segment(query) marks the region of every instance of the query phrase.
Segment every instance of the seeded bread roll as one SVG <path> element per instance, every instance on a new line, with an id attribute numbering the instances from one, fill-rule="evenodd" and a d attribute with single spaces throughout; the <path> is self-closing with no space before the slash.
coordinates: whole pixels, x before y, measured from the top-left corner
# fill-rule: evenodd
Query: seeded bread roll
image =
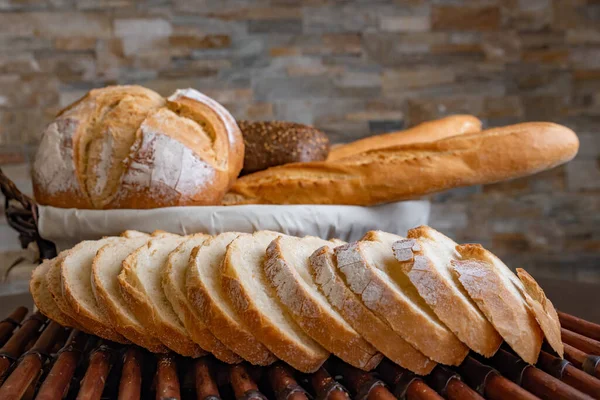
<path id="1" fill-rule="evenodd" d="M 242 174 L 246 174 L 266 169 L 270 167 L 295 162 L 323 161 L 327 158 L 329 151 L 329 140 L 324 133 L 312 127 L 297 123 L 278 121 L 255 122 L 251 121 L 237 121 L 244 139 L 245 151 L 244 163 Z"/>

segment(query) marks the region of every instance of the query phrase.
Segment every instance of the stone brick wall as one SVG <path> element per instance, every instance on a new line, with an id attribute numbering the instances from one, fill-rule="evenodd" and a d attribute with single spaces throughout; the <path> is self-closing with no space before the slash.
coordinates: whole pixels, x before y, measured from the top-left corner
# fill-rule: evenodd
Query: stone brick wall
<path id="1" fill-rule="evenodd" d="M 552 120 L 568 125 L 578 132 L 583 146 L 578 157 L 568 165 L 528 178 L 506 183 L 457 190 L 434 196 L 432 224 L 464 241 L 481 241 L 517 266 L 525 266 L 538 276 L 600 282 L 600 0 L 415 0 L 399 1 L 287 0 L 144 0 L 0 0 L 0 164 L 27 188 L 27 166 L 44 125 L 60 109 L 93 88 L 116 83 L 140 83 L 166 95 L 180 87 L 196 87 L 226 105 L 238 118 L 291 120 L 315 125 L 328 133 L 334 141 L 347 141 L 371 134 L 398 129 L 447 114 L 466 112 L 479 116 L 490 126 L 533 120 Z M 10 234 L 1 233 L 3 243 Z"/>

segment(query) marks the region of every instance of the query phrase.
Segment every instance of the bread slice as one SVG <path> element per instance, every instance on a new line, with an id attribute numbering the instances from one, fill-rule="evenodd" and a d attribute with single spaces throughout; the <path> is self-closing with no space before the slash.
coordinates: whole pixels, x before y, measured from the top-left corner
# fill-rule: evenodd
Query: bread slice
<path id="1" fill-rule="evenodd" d="M 169 235 L 165 236 L 154 237 L 132 253 L 123 261 L 121 273 L 117 276 L 122 296 L 132 312 L 147 329 L 151 335 L 157 338 L 169 348 L 174 351 L 185 356 L 196 357 L 206 354 L 190 337 L 166 297 L 162 288 L 161 279 L 161 273 L 170 253 L 187 238 Z"/>
<path id="2" fill-rule="evenodd" d="M 314 280 L 333 308 L 361 335 L 383 354 L 393 362 L 417 374 L 426 375 L 430 373 L 436 364 L 423 354 L 414 348 L 364 305 L 358 296 L 347 287 L 337 268 L 333 249 L 328 246 L 323 246 L 315 251 L 310 257 L 311 272 Z"/>
<path id="3" fill-rule="evenodd" d="M 193 249 L 203 244 L 211 236 L 204 234 L 196 234 L 190 236 L 174 250 L 169 254 L 168 259 L 163 268 L 162 275 L 162 287 L 167 298 L 170 302 L 173 309 L 189 334 L 192 340 L 205 350 L 210 352 L 219 359 L 227 363 L 237 363 L 243 360 L 228 348 L 212 334 L 204 322 L 193 308 L 187 299 L 185 286 L 186 272 L 189 263 L 190 255 Z"/>
<path id="4" fill-rule="evenodd" d="M 277 238 L 271 242 L 266 251 L 266 260 L 264 266 L 265 276 L 280 301 L 299 326 L 311 337 L 329 351 L 349 364 L 361 369 L 368 371 L 376 367 L 382 359 L 382 355 L 355 330 L 342 317 L 329 303 L 326 298 L 319 290 L 312 277 L 309 264 L 309 257 L 314 251 L 323 246 L 333 247 L 334 243 L 315 237 L 308 236 L 301 238 L 285 235 Z"/>
<path id="5" fill-rule="evenodd" d="M 130 343 L 127 339 L 117 332 L 104 317 L 99 308 L 93 293 L 91 282 L 92 264 L 97 251 L 106 244 L 123 240 L 115 237 L 109 237 L 100 240 L 92 241 L 83 241 L 68 251 L 60 264 L 62 292 L 65 299 L 73 311 L 77 316 L 77 320 L 89 331 L 100 337 L 120 343 Z"/>
<path id="6" fill-rule="evenodd" d="M 46 279 L 46 275 L 53 264 L 59 263 L 64 255 L 64 253 L 60 253 L 62 254 L 55 258 L 45 260 L 33 270 L 31 279 L 29 284 L 29 288 L 35 304 L 40 311 L 47 317 L 66 327 L 76 327 L 78 324 L 67 315 L 60 310 L 49 291 Z"/>
<path id="7" fill-rule="evenodd" d="M 214 335 L 233 351 L 252 364 L 266 366 L 276 361 L 276 357 L 259 341 L 253 335 L 237 316 L 221 286 L 221 268 L 225 255 L 227 246 L 241 234 L 234 232 L 225 232 L 205 241 L 202 245 L 193 250 L 190 258 L 186 276 L 187 296 L 195 311 Z"/>
<path id="8" fill-rule="evenodd" d="M 458 365 L 467 355 L 468 349 L 437 317 L 421 297 L 401 269 L 393 254 L 391 244 L 378 241 L 361 241 L 335 248 L 338 267 L 352 291 L 357 294 L 368 308 L 389 324 L 391 328 L 418 350 L 433 360 L 443 364 Z"/>
<path id="9" fill-rule="evenodd" d="M 255 336 L 271 351 L 278 357 L 300 371 L 308 373 L 316 371 L 328 357 L 329 353 L 303 331 L 280 303 L 265 276 L 263 269 L 263 265 L 265 261 L 265 251 L 270 243 L 281 234 L 267 231 L 259 231 L 251 235 L 240 236 L 230 243 L 225 256 L 222 273 L 222 281 L 223 289 L 237 315 Z"/>
<path id="10" fill-rule="evenodd" d="M 460 260 L 460 256 L 455 249 L 458 244 L 434 229 L 427 226 L 422 226 L 408 231 L 407 238 L 393 243 L 394 254 L 408 278 L 416 288 L 420 295 L 431 308 L 437 316 L 463 343 L 476 352 L 486 357 L 491 357 L 498 349 L 502 343 L 502 338 L 471 299 L 452 270 L 451 260 Z M 384 235 L 379 232 L 374 232 L 370 234 L 385 242 Z"/>
<path id="11" fill-rule="evenodd" d="M 110 322 L 116 331 L 132 342 L 155 353 L 164 353 L 168 351 L 162 342 L 151 335 L 130 310 L 121 294 L 117 278 L 121 270 L 122 264 L 128 255 L 151 240 L 148 235 L 135 235 L 117 242 L 106 245 L 99 249 L 93 261 L 91 278 L 93 292 L 99 308 L 104 318 Z"/>
<path id="12" fill-rule="evenodd" d="M 516 268 L 517 275 L 523 285 L 519 287 L 526 301 L 534 315 L 547 340 L 550 345 L 562 358 L 564 353 L 564 346 L 561 337 L 561 327 L 558 315 L 551 301 L 546 296 L 542 288 L 537 283 L 531 275 L 527 273 L 524 269 Z"/>
<path id="13" fill-rule="evenodd" d="M 518 278 L 503 264 L 501 260 L 478 244 L 468 244 L 455 247 L 462 259 L 452 261 L 453 269 L 469 295 L 508 344 L 523 360 L 531 364 L 536 364 L 543 340 L 542 332 L 532 313 L 530 312 L 523 296 L 514 283 Z"/>

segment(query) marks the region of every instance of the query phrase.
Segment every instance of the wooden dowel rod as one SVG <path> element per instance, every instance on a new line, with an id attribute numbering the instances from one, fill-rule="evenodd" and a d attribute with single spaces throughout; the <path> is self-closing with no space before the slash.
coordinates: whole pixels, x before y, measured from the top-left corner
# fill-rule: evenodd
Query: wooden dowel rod
<path id="1" fill-rule="evenodd" d="M 559 319 L 562 327 L 566 329 L 580 334 L 600 342 L 600 325 L 595 323 L 590 322 L 580 318 L 558 311 Z"/>
<path id="2" fill-rule="evenodd" d="M 141 394 L 142 376 L 142 360 L 143 356 L 139 348 L 135 346 L 130 346 L 125 353 L 123 360 L 123 364 L 119 386 L 119 394 L 118 396 L 119 400 L 135 400 L 140 399 Z"/>
<path id="3" fill-rule="evenodd" d="M 8 377 L 0 389 L 0 399 L 7 400 L 17 400 L 21 399 L 31 384 L 37 377 L 41 370 L 46 358 L 45 355 L 57 339 L 64 328 L 55 322 L 51 322 L 42 333 L 30 351 L 26 353 L 15 369 Z"/>
<path id="4" fill-rule="evenodd" d="M 377 370 L 385 383 L 388 385 L 395 396 L 405 396 L 409 399 L 437 400 L 442 399 L 435 390 L 425 383 L 422 379 L 411 372 L 395 364 L 388 359 L 383 359 L 377 368 Z"/>
<path id="5" fill-rule="evenodd" d="M 157 379 L 156 398 L 157 400 L 172 399 L 180 400 L 181 397 L 180 392 L 180 385 L 177 373 L 177 366 L 175 361 L 175 357 L 171 354 L 158 354 L 157 371 Z"/>
<path id="6" fill-rule="evenodd" d="M 322 367 L 311 375 L 310 379 L 313 389 L 316 394 L 316 398 L 327 400 L 349 400 L 350 396 L 343 386 L 332 378 L 326 370 Z"/>
<path id="7" fill-rule="evenodd" d="M 308 400 L 305 390 L 295 380 L 289 367 L 281 363 L 276 363 L 268 369 L 268 376 L 269 382 L 277 400 Z"/>
<path id="8" fill-rule="evenodd" d="M 588 354 L 596 355 L 600 355 L 600 342 L 564 328 L 561 328 L 561 335 L 563 342 L 564 342 Z"/>
<path id="9" fill-rule="evenodd" d="M 111 350 L 105 345 L 101 345 L 91 353 L 88 366 L 83 379 L 77 396 L 77 400 L 99 400 L 102 395 L 108 375 L 112 366 L 112 357 Z"/>
<path id="10" fill-rule="evenodd" d="M 582 369 L 582 366 L 586 358 L 587 354 L 584 352 L 566 343 L 563 343 L 564 347 L 564 355 L 565 359 L 572 363 L 575 367 Z"/>
<path id="11" fill-rule="evenodd" d="M 449 380 L 446 389 L 446 393 L 445 395 L 448 400 L 485 400 L 480 395 L 469 387 L 463 382 L 460 379 L 454 378 Z"/>
<path id="12" fill-rule="evenodd" d="M 4 345 L 10 337 L 15 329 L 23 320 L 27 314 L 28 310 L 26 307 L 21 306 L 14 310 L 4 321 L 0 322 L 0 345 Z"/>
<path id="13" fill-rule="evenodd" d="M 335 362 L 335 370 L 344 377 L 344 381 L 350 390 L 354 394 L 353 398 L 365 398 L 368 400 L 392 400 L 396 398 L 385 386 L 383 381 L 375 379 L 373 375 L 353 367 L 342 362 Z"/>
<path id="14" fill-rule="evenodd" d="M 18 358 L 23 352 L 28 343 L 36 336 L 41 326 L 45 323 L 46 319 L 41 313 L 37 312 L 28 318 L 6 343 L 0 350 L 0 377 L 3 377 L 12 364 L 13 360 Z"/>
<path id="15" fill-rule="evenodd" d="M 64 346 L 57 356 L 53 366 L 48 375 L 41 386 L 36 399 L 39 400 L 51 400 L 56 399 L 58 395 L 64 395 L 68 389 L 71 380 L 81 357 L 82 352 L 89 337 L 88 335 L 78 330 L 73 330 Z"/>
<path id="16" fill-rule="evenodd" d="M 539 368 L 584 393 L 596 398 L 600 398 L 600 381 L 592 376 L 577 368 L 567 361 L 554 356 L 544 351 L 542 351 L 539 356 L 538 362 L 537 364 Z"/>
<path id="17" fill-rule="evenodd" d="M 441 365 L 437 365 L 433 370 L 425 379 L 432 389 L 449 400 L 484 400 L 481 396 L 466 385 L 455 371 Z"/>
<path id="18" fill-rule="evenodd" d="M 266 399 L 266 398 L 258 389 L 258 387 L 248 372 L 247 368 L 244 364 L 230 365 L 230 382 L 237 400 Z"/>
<path id="19" fill-rule="evenodd" d="M 208 358 L 202 357 L 195 360 L 194 364 L 195 386 L 197 400 L 203 400 L 207 398 L 220 398 L 220 396 L 217 384 L 211 372 L 211 364 Z"/>

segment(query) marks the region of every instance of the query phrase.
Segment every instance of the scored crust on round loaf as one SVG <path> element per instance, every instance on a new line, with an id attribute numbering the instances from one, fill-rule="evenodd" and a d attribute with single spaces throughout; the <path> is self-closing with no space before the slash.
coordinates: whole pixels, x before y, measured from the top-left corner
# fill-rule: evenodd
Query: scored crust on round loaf
<path id="1" fill-rule="evenodd" d="M 371 240 L 377 240 L 389 244 L 394 249 L 394 255 L 408 278 L 416 288 L 420 295 L 431 308 L 440 320 L 467 346 L 478 353 L 486 357 L 491 357 L 498 349 L 502 343 L 502 338 L 471 299 L 452 270 L 451 260 L 460 260 L 460 256 L 454 248 L 458 245 L 449 238 L 437 231 L 427 226 L 421 226 L 408 231 L 407 238 L 398 240 L 398 236 L 375 231 L 370 232 Z"/>
<path id="2" fill-rule="evenodd" d="M 537 283 L 531 275 L 521 268 L 516 268 L 517 275 L 523 285 L 518 286 L 541 328 L 549 344 L 562 358 L 564 353 L 564 346 L 561 337 L 561 327 L 558 315 L 551 301 L 546 296 L 542 288 Z"/>
<path id="3" fill-rule="evenodd" d="M 91 282 L 92 264 L 98 250 L 106 244 L 117 243 L 123 239 L 115 237 L 109 237 L 94 241 L 82 241 L 68 252 L 60 263 L 62 292 L 65 299 L 77 317 L 78 321 L 89 331 L 100 337 L 120 343 L 130 343 L 127 339 L 118 333 L 100 311 L 93 293 Z"/>
<path id="4" fill-rule="evenodd" d="M 228 247 L 223 264 L 221 283 L 224 291 L 237 315 L 255 336 L 259 340 L 273 353 L 299 371 L 308 373 L 316 371 L 328 357 L 329 353 L 303 331 L 285 309 L 278 299 L 264 276 L 263 265 L 265 261 L 265 252 L 271 241 L 281 235 L 275 232 L 263 231 L 258 231 L 253 234 L 240 236 L 231 242 Z"/>
<path id="5" fill-rule="evenodd" d="M 196 234 L 190 236 L 174 250 L 169 254 L 168 259 L 163 268 L 162 275 L 162 287 L 167 298 L 170 302 L 175 312 L 189 334 L 192 340 L 205 350 L 211 352 L 215 357 L 224 362 L 232 364 L 241 362 L 243 360 L 223 344 L 220 340 L 216 338 L 208 328 L 206 324 L 193 308 L 187 299 L 185 292 L 185 284 L 186 274 L 192 250 L 201 245 L 212 236 L 204 234 Z"/>
<path id="6" fill-rule="evenodd" d="M 267 249 L 264 267 L 265 276 L 280 301 L 295 321 L 305 332 L 322 346 L 350 365 L 368 371 L 374 369 L 382 359 L 382 355 L 355 330 L 343 318 L 329 303 L 326 298 L 319 290 L 311 275 L 309 263 L 309 256 L 321 246 L 335 246 L 332 242 L 309 236 L 301 238 L 283 235 L 271 242 Z"/>
<path id="7" fill-rule="evenodd" d="M 520 292 L 506 272 L 513 273 L 497 257 L 480 245 L 474 244 L 458 245 L 456 249 L 461 256 L 461 260 L 452 260 L 453 269 L 458 276 L 461 283 L 471 298 L 478 306 L 511 348 L 525 361 L 531 364 L 535 364 L 539 355 L 543 339 L 542 331 Z M 515 275 L 514 279 L 518 280 Z"/>
<path id="8" fill-rule="evenodd" d="M 251 333 L 237 316 L 221 286 L 221 268 L 228 245 L 241 234 L 236 232 L 226 232 L 209 239 L 193 250 L 190 259 L 186 278 L 187 296 L 189 301 L 214 335 L 233 351 L 252 364 L 266 366 L 276 361 L 276 357 L 259 341 Z"/>
<path id="9" fill-rule="evenodd" d="M 470 115 L 454 115 L 431 121 L 424 122 L 409 129 L 394 132 L 371 136 L 349 143 L 338 146 L 332 149 L 327 160 L 332 161 L 343 159 L 366 151 L 380 149 L 378 148 L 407 144 L 429 142 L 461 134 L 481 131 L 482 122 L 477 118 Z"/>
<path id="10" fill-rule="evenodd" d="M 75 327 L 78 325 L 69 316 L 61 311 L 49 291 L 46 279 L 46 275 L 52 264 L 60 262 L 60 254 L 58 257 L 51 259 L 46 259 L 38 266 L 33 270 L 31 279 L 29 284 L 29 288 L 35 304 L 40 311 L 47 317 L 66 327 Z"/>
<path id="11" fill-rule="evenodd" d="M 418 350 L 433 360 L 443 364 L 452 365 L 459 365 L 468 354 L 468 349 L 436 316 L 401 270 L 399 263 L 395 260 L 391 245 L 377 241 L 361 241 L 335 248 L 337 264 L 350 289 L 360 297 L 364 305 L 385 321 L 395 331 Z"/>
<path id="12" fill-rule="evenodd" d="M 151 238 L 147 235 L 142 236 L 132 235 L 127 235 L 125 239 L 116 243 L 108 244 L 99 249 L 93 262 L 91 278 L 93 292 L 100 310 L 104 316 L 105 320 L 109 320 L 116 331 L 132 342 L 155 353 L 167 353 L 167 349 L 157 338 L 152 336 L 148 330 L 130 310 L 120 292 L 118 278 L 123 262 L 129 254 L 145 244 Z"/>
<path id="13" fill-rule="evenodd" d="M 341 314 L 350 325 L 377 349 L 393 362 L 419 375 L 428 375 L 436 365 L 436 363 L 414 348 L 364 305 L 358 296 L 348 288 L 337 268 L 333 250 L 328 246 L 323 246 L 312 254 L 310 258 L 310 265 L 314 280 L 331 305 Z"/>
<path id="14" fill-rule="evenodd" d="M 122 296 L 132 312 L 151 334 L 175 352 L 185 356 L 198 357 L 207 353 L 193 342 L 166 297 L 162 288 L 161 279 L 161 273 L 164 265 L 167 261 L 169 253 L 184 241 L 186 237 L 169 236 L 154 237 L 132 253 L 123 262 L 122 267 L 118 280 Z"/>

